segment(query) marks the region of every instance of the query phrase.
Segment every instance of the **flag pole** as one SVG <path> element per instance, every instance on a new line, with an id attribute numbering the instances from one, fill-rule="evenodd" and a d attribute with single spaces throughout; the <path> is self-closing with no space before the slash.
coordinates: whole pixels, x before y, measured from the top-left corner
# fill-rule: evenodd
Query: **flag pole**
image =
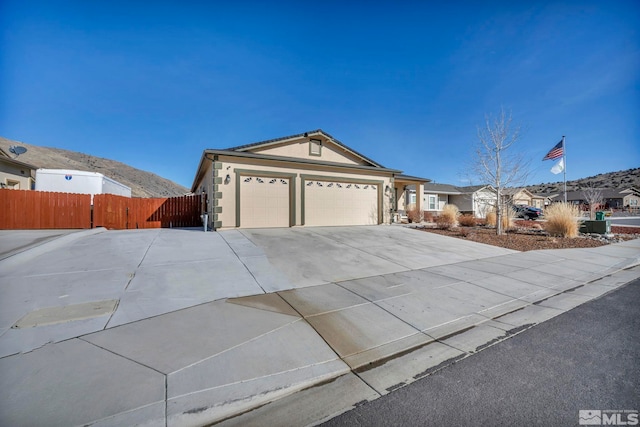
<path id="1" fill-rule="evenodd" d="M 563 160 L 564 166 L 563 170 L 564 184 L 564 203 L 567 203 L 567 199 L 566 178 L 566 169 L 567 165 L 566 160 L 566 148 L 565 137 L 563 134 L 562 138 L 563 154 Z"/>

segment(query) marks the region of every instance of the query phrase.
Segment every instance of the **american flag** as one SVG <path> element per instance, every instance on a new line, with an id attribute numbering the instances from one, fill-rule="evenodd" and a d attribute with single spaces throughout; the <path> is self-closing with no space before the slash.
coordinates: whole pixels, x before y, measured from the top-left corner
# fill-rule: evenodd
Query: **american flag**
<path id="1" fill-rule="evenodd" d="M 562 157 L 564 153 L 563 141 L 562 140 L 557 144 L 546 154 L 542 160 L 553 160 Z"/>

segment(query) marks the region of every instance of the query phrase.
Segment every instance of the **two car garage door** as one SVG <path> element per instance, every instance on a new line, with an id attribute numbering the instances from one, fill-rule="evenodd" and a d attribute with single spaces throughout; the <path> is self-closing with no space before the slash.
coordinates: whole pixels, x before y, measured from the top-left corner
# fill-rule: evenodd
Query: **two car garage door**
<path id="1" fill-rule="evenodd" d="M 360 225 L 378 224 L 378 196 L 377 185 L 340 182 L 320 181 L 310 181 L 305 183 L 304 190 L 304 224 L 311 226 Z"/>
<path id="2" fill-rule="evenodd" d="M 310 226 L 330 226 L 378 224 L 378 184 L 316 180 L 303 181 L 301 210 L 303 224 Z M 240 227 L 245 228 L 276 227 L 289 227 L 294 221 L 292 214 L 293 192 L 291 188 L 291 178 L 275 178 L 263 176 L 242 176 L 240 184 Z"/>

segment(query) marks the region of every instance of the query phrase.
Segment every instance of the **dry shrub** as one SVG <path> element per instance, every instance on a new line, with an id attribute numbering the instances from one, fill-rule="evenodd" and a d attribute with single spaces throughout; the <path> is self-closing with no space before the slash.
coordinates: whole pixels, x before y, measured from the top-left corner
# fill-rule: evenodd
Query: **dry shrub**
<path id="1" fill-rule="evenodd" d="M 514 228 L 514 222 L 515 214 L 514 210 L 510 207 L 507 207 L 503 209 L 503 213 L 501 218 L 502 228 L 504 231 Z"/>
<path id="2" fill-rule="evenodd" d="M 426 211 L 424 213 L 424 219 L 426 222 L 430 222 L 430 223 L 434 222 L 434 218 L 432 212 Z"/>
<path id="3" fill-rule="evenodd" d="M 407 217 L 409 221 L 410 222 L 414 223 L 418 223 L 422 222 L 422 212 L 418 209 L 414 207 L 413 207 L 408 210 L 407 211 Z"/>
<path id="4" fill-rule="evenodd" d="M 459 221 L 460 225 L 468 227 L 472 227 L 476 225 L 476 218 L 471 214 L 464 214 L 466 215 L 462 215 L 459 217 Z"/>
<path id="5" fill-rule="evenodd" d="M 502 230 L 508 230 L 514 227 L 514 215 L 515 214 L 511 208 L 505 208 L 501 217 Z M 485 222 L 487 226 L 495 228 L 497 224 L 497 215 L 494 209 L 486 213 Z"/>
<path id="6" fill-rule="evenodd" d="M 545 211 L 545 216 L 546 220 L 545 229 L 551 235 L 569 238 L 573 238 L 578 236 L 580 221 L 578 218 L 580 216 L 580 212 L 577 206 L 569 203 L 562 202 L 551 204 Z"/>
<path id="7" fill-rule="evenodd" d="M 497 223 L 497 216 L 495 211 L 489 211 L 486 215 L 485 221 L 487 226 L 491 227 L 495 227 Z"/>
<path id="8" fill-rule="evenodd" d="M 452 204 L 446 204 L 443 208 L 441 213 L 436 220 L 437 228 L 444 229 L 449 229 L 457 226 L 458 224 L 459 211 L 457 206 Z"/>

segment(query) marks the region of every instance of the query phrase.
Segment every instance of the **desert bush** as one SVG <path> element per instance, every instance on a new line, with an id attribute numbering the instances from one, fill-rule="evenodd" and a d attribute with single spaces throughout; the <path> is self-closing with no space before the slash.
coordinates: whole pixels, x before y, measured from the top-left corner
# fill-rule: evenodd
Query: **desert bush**
<path id="1" fill-rule="evenodd" d="M 472 227 L 476 225 L 476 218 L 471 214 L 464 214 L 466 215 L 462 215 L 459 217 L 459 221 L 460 225 L 468 227 Z"/>
<path id="2" fill-rule="evenodd" d="M 432 213 L 433 212 L 425 211 L 424 214 L 424 219 L 426 222 L 430 222 L 430 223 L 434 222 L 434 217 Z"/>
<path id="3" fill-rule="evenodd" d="M 419 223 L 422 222 L 423 217 L 422 216 L 422 212 L 418 209 L 414 207 L 413 207 L 408 210 L 407 211 L 407 215 L 409 222 L 415 223 Z"/>
<path id="4" fill-rule="evenodd" d="M 445 229 L 449 229 L 457 226 L 458 224 L 459 211 L 457 206 L 452 204 L 446 204 L 443 208 L 441 213 L 436 220 L 437 228 Z"/>
<path id="5" fill-rule="evenodd" d="M 485 221 L 486 225 L 490 227 L 495 227 L 497 223 L 497 216 L 495 211 L 490 211 L 486 213 Z"/>
<path id="6" fill-rule="evenodd" d="M 514 210 L 510 207 L 506 207 L 504 208 L 503 209 L 503 213 L 501 218 L 502 228 L 504 231 L 514 228 L 514 222 L 515 214 Z"/>
<path id="7" fill-rule="evenodd" d="M 578 218 L 580 216 L 580 212 L 577 206 L 569 203 L 560 202 L 562 203 L 554 203 L 545 209 L 545 215 L 546 221 L 545 228 L 549 235 L 573 238 L 578 236 L 580 221 Z"/>
<path id="8" fill-rule="evenodd" d="M 514 227 L 514 220 L 515 214 L 511 208 L 507 207 L 508 208 L 504 208 L 503 213 L 501 217 L 502 229 L 504 230 L 508 230 Z M 497 215 L 494 209 L 486 213 L 485 224 L 490 227 L 496 227 L 497 223 Z"/>

